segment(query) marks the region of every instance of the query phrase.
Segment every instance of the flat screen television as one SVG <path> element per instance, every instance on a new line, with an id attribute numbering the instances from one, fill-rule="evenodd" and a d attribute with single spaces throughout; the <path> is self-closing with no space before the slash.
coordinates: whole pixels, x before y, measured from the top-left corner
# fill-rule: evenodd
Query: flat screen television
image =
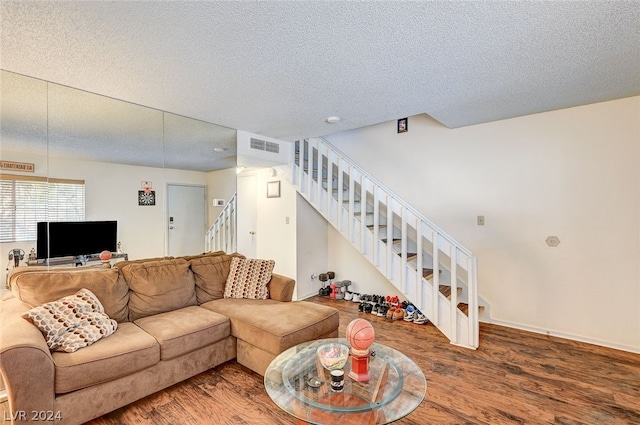
<path id="1" fill-rule="evenodd" d="M 117 248 L 117 221 L 85 221 L 81 222 L 37 222 L 37 258 L 40 259 L 97 254 L 105 250 L 115 252 Z"/>

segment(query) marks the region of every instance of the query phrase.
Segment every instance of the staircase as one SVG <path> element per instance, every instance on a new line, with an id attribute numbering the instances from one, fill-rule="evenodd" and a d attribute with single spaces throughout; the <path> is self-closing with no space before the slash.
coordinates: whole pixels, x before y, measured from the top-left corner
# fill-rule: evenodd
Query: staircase
<path id="1" fill-rule="evenodd" d="M 205 252 L 213 251 L 236 252 L 237 248 L 236 230 L 237 218 L 236 214 L 237 194 L 234 194 L 226 204 L 216 219 L 205 234 Z"/>
<path id="2" fill-rule="evenodd" d="M 322 138 L 312 138 L 296 142 L 288 178 L 290 182 L 307 201 L 334 227 L 358 249 L 400 292 L 426 315 L 429 319 L 453 344 L 474 349 L 478 348 L 479 330 L 477 284 L 477 265 L 475 255 L 355 164 Z"/>

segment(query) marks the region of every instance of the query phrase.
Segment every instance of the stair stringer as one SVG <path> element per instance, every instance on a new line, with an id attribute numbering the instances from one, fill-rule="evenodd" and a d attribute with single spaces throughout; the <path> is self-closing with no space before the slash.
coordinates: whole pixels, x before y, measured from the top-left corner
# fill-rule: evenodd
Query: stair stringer
<path id="1" fill-rule="evenodd" d="M 474 349 L 478 347 L 479 331 L 476 259 L 471 252 L 383 185 L 361 169 L 322 138 L 314 138 L 297 142 L 289 168 L 284 174 L 300 194 L 306 200 L 408 299 L 422 311 L 430 320 L 453 344 Z M 422 275 L 424 264 L 438 265 L 434 270 L 443 269 L 451 287 L 451 294 L 449 298 L 440 293 L 441 275 L 436 272 L 427 280 Z M 467 290 L 468 315 L 458 309 L 458 287 L 465 285 Z M 385 218 L 385 224 L 391 223 L 392 237 L 385 243 L 387 228 L 381 232 L 381 217 Z M 416 260 L 408 260 L 408 250 L 411 243 L 416 246 Z M 393 240 L 398 230 L 401 236 L 399 252 L 395 249 Z M 432 250 L 426 254 L 423 239 L 427 241 Z M 412 231 L 417 235 L 412 243 L 409 236 Z"/>

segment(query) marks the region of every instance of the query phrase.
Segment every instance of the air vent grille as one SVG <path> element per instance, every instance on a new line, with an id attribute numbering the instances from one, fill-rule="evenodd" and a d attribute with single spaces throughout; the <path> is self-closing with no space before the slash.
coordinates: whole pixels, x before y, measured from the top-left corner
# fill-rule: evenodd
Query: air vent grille
<path id="1" fill-rule="evenodd" d="M 250 148 L 252 149 L 264 151 L 266 152 L 278 154 L 279 152 L 279 144 L 275 143 L 254 138 L 250 138 Z"/>
<path id="2" fill-rule="evenodd" d="M 265 149 L 268 152 L 279 154 L 279 144 L 271 142 L 266 142 Z"/>

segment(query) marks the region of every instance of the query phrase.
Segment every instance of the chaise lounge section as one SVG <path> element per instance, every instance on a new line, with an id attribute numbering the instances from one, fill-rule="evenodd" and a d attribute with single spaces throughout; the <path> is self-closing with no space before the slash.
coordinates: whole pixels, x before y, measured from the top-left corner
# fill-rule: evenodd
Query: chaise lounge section
<path id="1" fill-rule="evenodd" d="M 7 389 L 11 416 L 24 422 L 79 424 L 97 417 L 235 358 L 241 364 L 262 375 L 271 360 L 281 352 L 304 341 L 338 336 L 338 310 L 302 301 L 291 301 L 295 283 L 292 279 L 272 273 L 267 285 L 268 299 L 224 297 L 230 272 L 237 262 L 250 261 L 240 255 L 218 252 L 199 256 L 118 262 L 113 268 L 49 268 L 26 267 L 14 269 L 9 279 L 12 295 L 0 303 L 0 370 Z M 33 308 L 70 296 L 86 288 L 97 297 L 109 318 L 117 320 L 117 330 L 112 334 L 74 352 L 51 351 L 42 332 L 21 315 Z M 26 412 L 26 418 L 18 418 L 19 412 Z M 34 418 L 31 412 L 45 412 Z"/>

